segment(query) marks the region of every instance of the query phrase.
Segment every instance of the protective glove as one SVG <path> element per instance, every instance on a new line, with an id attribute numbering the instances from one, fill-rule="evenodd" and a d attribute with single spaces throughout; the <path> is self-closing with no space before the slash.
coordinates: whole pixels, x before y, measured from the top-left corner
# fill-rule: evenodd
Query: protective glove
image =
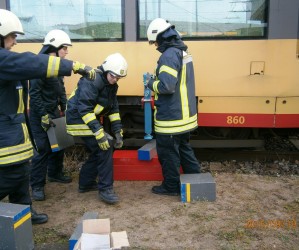
<path id="1" fill-rule="evenodd" d="M 113 137 L 104 131 L 102 127 L 99 131 L 99 132 L 96 136 L 97 141 L 99 146 L 101 150 L 108 150 L 110 147 L 108 139 L 110 140 L 114 138 Z"/>
<path id="2" fill-rule="evenodd" d="M 122 149 L 123 143 L 123 130 L 121 129 L 120 131 L 115 134 L 116 140 L 115 145 L 114 143 L 114 148 L 120 149 L 121 147 Z"/>
<path id="3" fill-rule="evenodd" d="M 84 65 L 86 64 L 81 64 L 81 63 L 77 61 L 73 63 L 73 71 L 75 74 L 77 73 L 83 76 L 85 76 L 90 80 L 95 80 L 96 76 L 96 70 L 89 66 Z"/>
<path id="4" fill-rule="evenodd" d="M 43 127 L 44 131 L 46 131 L 51 127 L 55 127 L 56 125 L 49 116 L 47 113 L 46 115 L 42 116 L 41 121 L 41 126 Z"/>
<path id="5" fill-rule="evenodd" d="M 155 78 L 153 74 L 151 74 L 148 72 L 147 71 L 146 78 L 144 84 L 145 87 L 149 87 L 148 86 L 150 80 Z"/>

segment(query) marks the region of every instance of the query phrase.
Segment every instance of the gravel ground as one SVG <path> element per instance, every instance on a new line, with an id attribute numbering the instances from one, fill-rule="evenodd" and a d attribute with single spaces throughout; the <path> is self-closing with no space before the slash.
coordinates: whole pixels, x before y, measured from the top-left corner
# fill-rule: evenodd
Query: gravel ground
<path id="1" fill-rule="evenodd" d="M 209 171 L 216 172 L 220 172 L 246 174 L 254 174 L 270 176 L 278 176 L 299 175 L 299 161 L 297 160 L 293 162 L 285 160 L 280 161 L 269 162 L 255 161 L 247 161 L 243 162 L 235 161 L 211 162 L 202 162 L 202 171 L 205 172 Z"/>

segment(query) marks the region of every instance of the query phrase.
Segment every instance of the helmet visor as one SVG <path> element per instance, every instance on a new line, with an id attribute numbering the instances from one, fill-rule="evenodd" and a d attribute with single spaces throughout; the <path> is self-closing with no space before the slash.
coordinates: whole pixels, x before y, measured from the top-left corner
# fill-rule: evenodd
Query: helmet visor
<path id="1" fill-rule="evenodd" d="M 110 74 L 112 78 L 119 80 L 119 79 L 123 78 L 123 77 L 116 74 L 110 71 L 109 70 L 109 74 Z"/>

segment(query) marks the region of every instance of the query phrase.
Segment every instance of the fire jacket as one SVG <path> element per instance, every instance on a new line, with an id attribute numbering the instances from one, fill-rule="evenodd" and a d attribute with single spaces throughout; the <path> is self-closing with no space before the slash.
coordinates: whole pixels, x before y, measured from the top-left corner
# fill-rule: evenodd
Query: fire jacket
<path id="1" fill-rule="evenodd" d="M 27 80 L 35 78 L 49 77 L 58 76 L 70 76 L 72 72 L 73 61 L 65 59 L 61 59 L 58 57 L 45 55 L 43 54 L 37 55 L 30 52 L 20 53 L 13 52 L 2 48 L 0 48 L 0 80 L 10 81 L 15 80 L 19 81 L 22 80 Z"/>
<path id="2" fill-rule="evenodd" d="M 179 46 L 170 46 L 165 49 L 159 59 L 156 71 L 156 78 L 149 81 L 148 87 L 154 92 L 154 105 L 155 103 L 154 119 L 155 133 L 160 134 L 179 134 L 191 131 L 197 128 L 198 125 L 197 120 L 197 106 L 195 94 L 195 83 L 193 67 L 192 56 L 186 52 Z"/>
<path id="3" fill-rule="evenodd" d="M 61 111 L 65 111 L 66 107 L 66 93 L 63 80 L 63 77 L 54 77 L 52 78 L 47 78 L 30 80 L 30 92 L 29 90 L 30 98 L 30 107 L 31 111 L 37 114 L 41 117 L 47 114 L 49 114 L 51 118 L 58 118 L 57 114 L 59 114 L 58 106 Z"/>
<path id="4" fill-rule="evenodd" d="M 27 111 L 28 89 L 28 81 L 21 81 L 26 79 L 41 78 L 46 76 L 71 75 L 73 62 L 68 60 L 60 60 L 59 58 L 42 55 L 36 55 L 30 52 L 22 53 L 17 53 L 1 48 L 0 49 L 0 129 L 0 167 L 22 163 L 28 161 L 33 155 L 33 149 L 30 138 L 30 132 Z"/>
<path id="5" fill-rule="evenodd" d="M 118 87 L 117 83 L 113 84 L 109 84 L 109 83 L 103 74 L 98 72 L 95 80 L 92 82 L 84 78 L 80 79 L 77 87 L 70 96 L 67 102 L 66 116 L 67 130 L 68 133 L 74 136 L 96 136 L 100 129 L 103 127 L 99 121 L 100 116 L 104 116 L 109 117 L 111 125 L 112 132 L 115 133 L 120 131 L 122 127 L 119 111 L 119 107 L 116 94 L 117 94 Z"/>

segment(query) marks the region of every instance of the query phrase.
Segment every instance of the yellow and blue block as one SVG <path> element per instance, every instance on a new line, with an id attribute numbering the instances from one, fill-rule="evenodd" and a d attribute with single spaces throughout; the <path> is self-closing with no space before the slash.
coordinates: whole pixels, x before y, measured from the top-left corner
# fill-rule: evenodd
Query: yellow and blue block
<path id="1" fill-rule="evenodd" d="M 31 214 L 31 210 L 29 205 L 24 205 L 0 202 L 0 249 L 8 249 L 12 250 L 19 249 L 27 249 L 29 250 L 34 249 L 34 245 L 32 229 Z"/>
<path id="2" fill-rule="evenodd" d="M 216 185 L 215 181 L 213 177 L 210 173 L 196 173 L 192 174 L 181 174 L 180 178 L 181 192 L 181 201 L 184 203 L 189 203 L 193 201 L 215 201 L 216 199 Z"/>

